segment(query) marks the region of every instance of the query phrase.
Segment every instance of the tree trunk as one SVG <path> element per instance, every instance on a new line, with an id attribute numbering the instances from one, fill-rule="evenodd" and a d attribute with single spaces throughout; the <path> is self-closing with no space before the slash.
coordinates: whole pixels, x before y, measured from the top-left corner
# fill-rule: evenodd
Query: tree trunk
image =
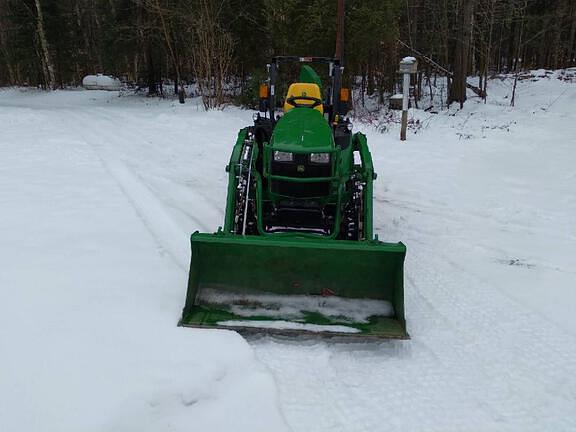
<path id="1" fill-rule="evenodd" d="M 84 49 L 86 54 L 86 61 L 84 65 L 83 72 L 87 72 L 89 70 L 94 68 L 94 62 L 92 56 L 92 51 L 88 33 L 86 27 L 83 22 L 82 16 L 82 12 L 80 8 L 80 3 L 76 2 L 75 10 L 77 29 L 81 34 L 84 45 Z M 83 79 L 80 75 L 78 79 Z M 80 71 L 79 75 L 82 73 Z"/>
<path id="2" fill-rule="evenodd" d="M 156 77 L 157 76 L 156 71 L 151 41 L 148 41 L 147 56 L 147 75 L 148 95 L 158 95 L 158 87 Z"/>
<path id="3" fill-rule="evenodd" d="M 7 66 L 9 84 L 12 85 L 16 84 L 16 77 L 15 73 L 9 53 L 8 48 L 9 44 L 7 42 L 3 32 L 0 28 L 0 48 L 2 51 L 5 60 L 6 68 Z"/>
<path id="4" fill-rule="evenodd" d="M 576 5 L 572 4 L 570 18 L 571 16 L 571 24 L 568 41 L 567 42 L 567 51 L 568 61 L 567 65 L 574 65 L 576 62 L 576 46 L 575 42 L 576 36 Z"/>
<path id="5" fill-rule="evenodd" d="M 35 0 L 35 4 L 37 12 L 37 32 L 41 47 L 42 58 L 42 62 L 44 67 L 45 77 L 45 82 L 47 87 L 51 89 L 55 89 L 56 83 L 54 67 L 51 58 L 45 32 L 43 15 L 40 0 Z"/>
<path id="6" fill-rule="evenodd" d="M 507 54 L 507 68 L 506 72 L 511 73 L 513 69 L 514 62 L 515 46 L 515 42 L 516 26 L 513 20 L 510 25 L 509 34 Z"/>
<path id="7" fill-rule="evenodd" d="M 336 39 L 335 58 L 339 59 L 342 63 L 343 59 L 344 29 L 344 0 L 338 0 L 337 7 L 337 26 Z"/>
<path id="8" fill-rule="evenodd" d="M 169 52 L 171 61 L 172 61 L 176 77 L 175 78 L 175 83 L 174 90 L 175 94 L 179 94 L 178 88 L 181 82 L 181 76 L 180 67 L 175 48 L 174 49 L 173 42 L 171 36 L 171 32 L 169 31 L 163 11 L 159 2 L 159 0 L 155 0 L 155 5 L 156 11 L 160 19 L 164 36 L 165 42 Z M 180 102 L 183 103 L 181 96 L 180 98 Z"/>
<path id="9" fill-rule="evenodd" d="M 449 103 L 455 102 L 459 102 L 461 109 L 466 99 L 466 89 L 469 59 L 471 32 L 475 0 L 463 0 L 462 7 L 459 20 L 460 24 L 456 42 L 454 68 L 452 84 L 450 87 Z"/>
<path id="10" fill-rule="evenodd" d="M 524 3 L 522 9 L 520 9 L 521 17 L 519 33 L 517 42 L 517 46 L 515 52 L 515 78 L 512 92 L 511 101 L 511 106 L 514 107 L 515 105 L 515 100 L 517 84 L 519 73 L 521 68 L 517 65 L 521 56 L 523 45 L 523 37 L 524 33 L 525 19 L 526 9 L 528 5 L 528 0 L 524 0 Z"/>

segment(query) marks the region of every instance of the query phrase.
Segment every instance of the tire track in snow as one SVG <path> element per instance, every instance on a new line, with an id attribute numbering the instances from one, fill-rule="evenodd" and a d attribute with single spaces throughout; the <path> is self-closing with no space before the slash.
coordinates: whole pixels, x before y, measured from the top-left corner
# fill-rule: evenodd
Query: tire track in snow
<path id="1" fill-rule="evenodd" d="M 576 352 L 573 338 L 546 322 L 535 321 L 532 315 L 469 272 L 429 250 L 416 248 L 409 256 L 406 296 L 411 341 L 345 345 L 323 342 L 304 347 L 272 338 L 253 340 L 258 357 L 269 366 L 277 380 L 287 419 L 295 431 L 372 431 L 387 428 L 407 430 L 506 431 L 576 430 L 576 418 L 572 414 L 576 406 L 576 387 L 572 378 L 576 372 Z"/>
<path id="2" fill-rule="evenodd" d="M 565 381 L 565 376 L 573 376 L 576 371 L 576 351 L 573 337 L 493 288 L 488 280 L 478 276 L 442 253 L 436 252 L 436 260 L 428 260 L 425 255 L 432 256 L 434 250 L 430 247 L 427 251 L 413 250 L 412 269 L 416 282 L 408 289 L 427 299 L 428 304 L 434 304 L 435 311 L 451 322 L 451 326 L 460 333 L 451 345 L 457 349 L 451 352 L 439 350 L 437 344 L 428 344 L 443 360 L 452 362 L 451 368 L 456 371 L 460 370 L 468 381 L 472 376 L 476 381 L 474 392 L 477 398 L 488 406 L 492 412 L 500 412 L 500 418 L 510 419 L 514 411 L 520 412 L 513 421 L 520 423 L 525 422 L 525 430 L 538 430 L 543 419 L 550 417 L 560 424 L 571 406 L 576 407 L 576 387 L 573 382 Z M 538 397 L 535 404 L 528 396 L 532 391 L 544 396 L 549 406 L 543 411 Z M 566 392 L 557 392 L 567 384 L 571 388 Z M 576 428 L 576 418 L 569 419 L 571 427 Z M 422 332 L 433 335 L 422 326 Z M 550 415 L 556 409 L 556 416 Z"/>
<path id="3" fill-rule="evenodd" d="M 461 395 L 456 384 L 451 380 L 450 371 L 438 363 L 434 355 L 424 347 L 414 343 L 403 347 L 394 342 L 369 345 L 357 344 L 346 346 L 339 344 L 321 343 L 310 346 L 295 346 L 274 340 L 253 342 L 259 359 L 269 366 L 277 380 L 285 416 L 295 431 L 356 431 L 361 432 L 385 430 L 466 430 L 465 424 L 490 424 L 490 416 L 473 401 Z M 459 415 L 448 415 L 456 411 Z"/>
<path id="4" fill-rule="evenodd" d="M 105 168 L 115 180 L 128 201 L 134 209 L 137 215 L 154 239 L 160 250 L 165 253 L 184 271 L 188 271 L 190 254 L 189 250 L 188 233 L 183 232 L 174 222 L 161 203 L 149 188 L 140 181 L 137 177 L 125 164 L 115 157 L 107 147 L 111 143 L 122 144 L 121 140 L 109 132 L 104 132 L 100 129 L 96 132 L 88 127 L 92 119 L 74 112 L 68 112 L 67 116 L 75 119 L 72 123 L 77 134 L 90 146 L 102 163 Z M 84 128 L 76 126 L 77 124 L 85 126 Z"/>
<path id="5" fill-rule="evenodd" d="M 155 193 L 157 197 L 169 207 L 174 209 L 181 214 L 198 223 L 203 231 L 210 232 L 215 231 L 216 227 L 213 221 L 218 221 L 218 225 L 224 221 L 224 211 L 222 205 L 213 201 L 213 197 L 204 192 L 202 185 L 195 187 L 190 184 L 198 181 L 193 174 L 192 164 L 188 164 L 190 171 L 186 173 L 185 181 L 175 179 L 159 169 L 157 154 L 163 152 L 171 162 L 175 157 L 169 146 L 165 146 L 159 142 L 154 143 L 153 139 L 138 131 L 148 124 L 142 121 L 135 121 L 135 116 L 128 116 L 123 112 L 117 109 L 113 116 L 108 109 L 96 108 L 95 112 L 98 118 L 106 121 L 118 137 L 122 137 L 124 145 L 120 148 L 126 149 L 126 144 L 138 143 L 142 147 L 146 147 L 153 155 L 153 159 L 156 163 L 151 164 L 146 160 L 146 167 L 142 168 L 148 178 L 157 184 L 162 183 L 167 186 L 161 188 L 161 193 L 148 181 L 147 186 Z M 188 208 L 192 208 L 199 203 L 208 204 L 202 207 L 206 215 L 202 220 L 198 217 L 191 214 Z M 131 124 L 129 133 L 125 132 L 125 124 Z M 157 172 L 153 175 L 148 173 L 150 169 Z M 141 160 L 134 160 L 135 163 L 141 163 Z M 176 159 L 180 162 L 180 156 Z"/>

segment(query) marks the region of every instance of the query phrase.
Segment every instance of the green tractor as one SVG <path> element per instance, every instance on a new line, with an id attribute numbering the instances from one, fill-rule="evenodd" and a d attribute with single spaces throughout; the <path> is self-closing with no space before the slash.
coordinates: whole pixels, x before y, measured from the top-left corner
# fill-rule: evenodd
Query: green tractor
<path id="1" fill-rule="evenodd" d="M 191 264 L 186 302 L 179 325 L 190 327 L 229 329 L 247 333 L 313 334 L 362 338 L 408 338 L 404 314 L 403 267 L 406 249 L 402 243 L 384 243 L 373 237 L 373 181 L 376 177 L 366 139 L 362 133 L 352 133 L 352 125 L 345 117 L 348 110 L 349 91 L 341 86 L 342 67 L 337 59 L 320 57 L 282 57 L 273 57 L 268 67 L 269 79 L 260 89 L 260 112 L 254 115 L 254 125 L 241 130 L 226 168 L 229 177 L 224 227 L 214 234 L 194 233 L 191 237 Z M 276 89 L 280 64 L 295 61 L 302 64 L 298 82 L 291 84 L 283 101 L 283 115 L 277 115 Z M 321 79 L 309 65 L 304 63 L 323 63 L 329 66 L 329 85 L 323 94 Z"/>

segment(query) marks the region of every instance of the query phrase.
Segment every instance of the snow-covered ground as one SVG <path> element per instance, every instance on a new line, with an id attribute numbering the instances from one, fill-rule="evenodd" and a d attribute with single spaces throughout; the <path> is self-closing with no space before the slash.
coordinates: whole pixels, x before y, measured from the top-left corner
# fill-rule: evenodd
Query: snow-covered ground
<path id="1" fill-rule="evenodd" d="M 516 107 L 509 108 L 510 80 L 490 82 L 488 105 L 471 98 L 462 111 L 412 112 L 424 126 L 401 143 L 395 126 L 385 135 L 365 127 L 379 176 L 375 188 L 375 227 L 381 239 L 406 242 L 406 312 L 412 340 L 345 344 L 311 338 L 298 341 L 266 337 L 245 340 L 233 332 L 176 328 L 184 298 L 189 256 L 189 233 L 198 230 L 212 232 L 222 223 L 226 188 L 225 166 L 238 129 L 250 123 L 251 112 L 234 109 L 206 113 L 196 104 L 117 96 L 108 92 L 0 90 L 0 431 L 292 431 L 296 432 L 451 431 L 576 431 L 576 84 L 550 77 L 519 82 Z"/>

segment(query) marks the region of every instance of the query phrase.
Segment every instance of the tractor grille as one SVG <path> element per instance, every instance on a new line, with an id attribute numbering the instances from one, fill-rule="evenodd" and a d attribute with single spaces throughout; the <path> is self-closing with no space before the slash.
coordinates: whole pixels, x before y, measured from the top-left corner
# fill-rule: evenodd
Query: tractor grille
<path id="1" fill-rule="evenodd" d="M 272 174 L 276 175 L 301 178 L 320 177 L 330 177 L 332 173 L 332 166 L 331 162 L 324 164 L 318 164 L 310 163 L 308 154 L 294 154 L 294 161 L 290 162 L 272 162 Z M 304 168 L 303 172 L 298 170 L 299 166 Z"/>
<path id="2" fill-rule="evenodd" d="M 271 171 L 272 175 L 300 178 L 331 177 L 332 173 L 331 163 L 323 164 L 316 164 L 310 163 L 308 154 L 294 154 L 294 161 L 290 162 L 273 162 Z M 304 198 L 321 197 L 329 195 L 330 191 L 330 181 L 322 182 L 299 183 L 280 180 L 272 180 L 272 192 L 282 195 L 299 198 Z"/>
<path id="3" fill-rule="evenodd" d="M 329 195 L 330 189 L 330 182 L 322 182 L 300 183 L 291 182 L 279 180 L 274 180 L 272 183 L 272 192 L 285 196 L 300 198 L 305 198 L 320 197 Z"/>

